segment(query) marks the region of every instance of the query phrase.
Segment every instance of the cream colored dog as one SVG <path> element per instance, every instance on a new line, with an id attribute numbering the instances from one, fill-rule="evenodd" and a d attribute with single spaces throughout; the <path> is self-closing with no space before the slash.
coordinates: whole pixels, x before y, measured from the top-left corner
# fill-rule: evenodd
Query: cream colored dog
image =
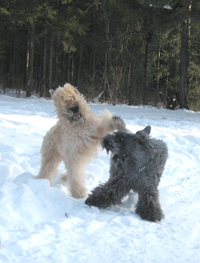
<path id="1" fill-rule="evenodd" d="M 58 122 L 48 131 L 43 140 L 43 143 L 41 149 L 41 166 L 38 178 L 45 178 L 51 180 L 55 177 L 58 165 L 62 160 L 64 163 L 68 174 L 63 179 L 69 183 L 69 186 L 72 196 L 76 198 L 84 198 L 86 195 L 86 190 L 84 184 L 84 180 L 85 166 L 93 157 L 97 156 L 98 147 L 100 144 L 102 137 L 115 130 L 121 130 L 125 129 L 125 125 L 122 119 L 118 116 L 114 116 L 108 111 L 107 111 L 100 115 L 94 114 L 88 106 L 83 96 L 71 84 L 65 84 L 64 87 L 60 87 L 56 89 L 52 96 L 58 117 Z"/>

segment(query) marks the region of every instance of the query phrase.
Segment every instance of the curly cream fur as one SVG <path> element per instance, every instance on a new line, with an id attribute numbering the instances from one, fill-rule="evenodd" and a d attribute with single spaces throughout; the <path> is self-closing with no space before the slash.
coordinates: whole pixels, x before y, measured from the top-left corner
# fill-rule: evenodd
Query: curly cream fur
<path id="1" fill-rule="evenodd" d="M 72 196 L 76 198 L 84 198 L 86 195 L 86 190 L 84 184 L 85 165 L 90 162 L 92 158 L 97 156 L 98 147 L 100 144 L 102 137 L 111 132 L 117 129 L 122 131 L 126 126 L 121 118 L 114 116 L 108 111 L 98 115 L 94 114 L 87 104 L 83 96 L 70 84 L 65 84 L 64 87 L 57 88 L 53 95 L 53 99 L 58 117 L 58 122 L 48 131 L 43 140 L 43 143 L 41 149 L 41 159 L 42 159 L 40 171 L 38 178 L 45 178 L 51 180 L 55 177 L 58 165 L 62 161 L 64 162 L 67 173 L 67 177 L 63 178 L 65 180 L 69 183 L 69 186 Z M 73 111 L 74 106 L 78 107 Z"/>

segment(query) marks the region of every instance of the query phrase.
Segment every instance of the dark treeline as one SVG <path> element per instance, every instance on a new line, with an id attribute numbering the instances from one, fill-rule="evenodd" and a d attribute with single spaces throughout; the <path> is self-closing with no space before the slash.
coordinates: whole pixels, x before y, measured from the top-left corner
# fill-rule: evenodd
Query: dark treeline
<path id="1" fill-rule="evenodd" d="M 176 107 L 200 110 L 200 0 L 85 0 L 0 0 L 0 84 L 3 89 L 25 90 L 28 97 L 35 93 L 45 97 L 50 96 L 49 89 L 53 89 L 68 82 L 78 87 L 80 91 L 89 99 L 94 98 L 104 90 L 101 100 L 106 100 L 111 103 L 142 104 L 157 105 L 161 103 L 172 109 Z"/>

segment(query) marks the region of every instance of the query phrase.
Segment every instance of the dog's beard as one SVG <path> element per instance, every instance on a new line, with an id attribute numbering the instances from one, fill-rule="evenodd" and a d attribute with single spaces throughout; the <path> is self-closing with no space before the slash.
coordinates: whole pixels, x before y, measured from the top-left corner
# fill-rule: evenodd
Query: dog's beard
<path id="1" fill-rule="evenodd" d="M 73 116 L 71 116 L 70 121 L 72 124 L 83 123 L 84 121 L 84 116 L 83 118 L 82 114 L 78 113 L 77 114 L 73 114 Z"/>
<path id="2" fill-rule="evenodd" d="M 119 166 L 123 164 L 124 164 L 124 163 L 128 157 L 128 156 L 125 152 L 122 154 L 121 154 L 119 149 L 114 149 L 111 155 L 111 159 L 113 163 L 114 163 L 118 166 Z"/>

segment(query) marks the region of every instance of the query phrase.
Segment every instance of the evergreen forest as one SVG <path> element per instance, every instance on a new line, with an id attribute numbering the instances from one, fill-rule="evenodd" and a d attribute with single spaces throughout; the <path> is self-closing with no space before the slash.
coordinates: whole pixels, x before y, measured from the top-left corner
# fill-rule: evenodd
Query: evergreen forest
<path id="1" fill-rule="evenodd" d="M 99 95 L 101 101 L 106 101 L 113 104 L 124 103 L 128 105 L 143 105 L 162 106 L 172 109 L 183 108 L 198 111 L 200 110 L 200 0 L 194 0 L 0 0 L 0 89 L 4 92 L 8 90 L 25 91 L 27 97 L 34 94 L 43 97 L 50 97 L 49 89 L 54 89 L 68 82 L 77 87 L 86 98 L 91 101 Z"/>

